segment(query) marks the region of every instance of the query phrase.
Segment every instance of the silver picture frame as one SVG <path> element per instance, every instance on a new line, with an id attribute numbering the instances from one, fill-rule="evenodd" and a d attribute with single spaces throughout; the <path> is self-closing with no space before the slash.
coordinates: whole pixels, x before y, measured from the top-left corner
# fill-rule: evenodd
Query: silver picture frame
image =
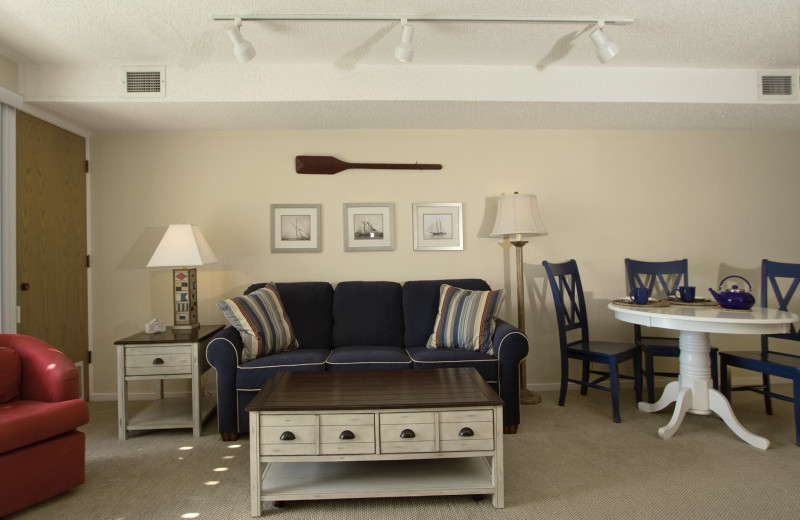
<path id="1" fill-rule="evenodd" d="M 321 229 L 321 204 L 271 204 L 271 253 L 303 253 L 320 252 L 322 244 Z"/>
<path id="2" fill-rule="evenodd" d="M 463 249 L 462 203 L 412 203 L 414 251 L 422 251 L 464 250 Z"/>
<path id="3" fill-rule="evenodd" d="M 395 249 L 394 228 L 394 203 L 344 203 L 343 209 L 344 250 L 348 252 L 355 251 L 391 251 Z"/>

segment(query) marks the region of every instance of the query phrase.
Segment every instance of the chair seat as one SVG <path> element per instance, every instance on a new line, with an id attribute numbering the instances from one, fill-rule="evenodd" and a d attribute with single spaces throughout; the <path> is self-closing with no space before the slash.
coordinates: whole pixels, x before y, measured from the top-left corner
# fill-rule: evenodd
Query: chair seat
<path id="1" fill-rule="evenodd" d="M 748 368 L 773 375 L 791 379 L 800 376 L 800 357 L 794 355 L 775 352 L 769 352 L 764 354 L 760 351 L 736 351 L 734 352 L 723 352 L 719 354 L 723 364 L 740 368 Z"/>
<path id="2" fill-rule="evenodd" d="M 586 343 L 571 345 L 567 347 L 568 351 L 576 356 L 587 357 L 601 357 L 603 358 L 616 357 L 621 360 L 631 358 L 639 352 L 639 348 L 635 344 L 631 343 L 603 341 L 595 341 L 593 340 Z"/>

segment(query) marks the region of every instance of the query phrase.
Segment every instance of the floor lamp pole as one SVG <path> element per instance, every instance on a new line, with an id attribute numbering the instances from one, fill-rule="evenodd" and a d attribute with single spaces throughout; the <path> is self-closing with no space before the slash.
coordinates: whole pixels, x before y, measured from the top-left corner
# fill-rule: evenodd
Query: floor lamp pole
<path id="1" fill-rule="evenodd" d="M 523 263 L 523 255 L 522 248 L 529 242 L 522 240 L 514 240 L 509 242 L 516 248 L 516 268 L 517 290 L 518 322 L 518 328 L 525 334 L 525 321 Z M 540 395 L 527 389 L 527 378 L 526 361 L 524 358 L 520 364 L 520 403 L 524 405 L 532 405 L 540 403 L 542 399 Z"/>

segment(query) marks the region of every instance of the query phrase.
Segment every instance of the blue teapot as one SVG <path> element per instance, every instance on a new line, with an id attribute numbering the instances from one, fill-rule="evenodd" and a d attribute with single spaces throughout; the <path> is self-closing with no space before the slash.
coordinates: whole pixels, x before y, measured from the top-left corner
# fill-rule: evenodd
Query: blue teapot
<path id="1" fill-rule="evenodd" d="M 751 293 L 752 287 L 749 281 L 740 276 L 732 275 L 725 278 L 720 282 L 719 293 L 715 292 L 713 289 L 709 288 L 710 293 L 713 295 L 719 305 L 724 308 L 746 310 L 752 308 L 755 303 L 755 298 Z M 730 288 L 724 288 L 726 280 L 737 278 L 745 282 L 749 286 L 747 290 L 741 289 L 735 284 L 731 284 Z"/>

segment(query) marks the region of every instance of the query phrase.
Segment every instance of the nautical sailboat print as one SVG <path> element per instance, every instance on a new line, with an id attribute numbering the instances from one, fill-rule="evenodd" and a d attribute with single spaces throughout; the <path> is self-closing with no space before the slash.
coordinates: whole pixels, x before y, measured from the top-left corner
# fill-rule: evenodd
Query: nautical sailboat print
<path id="1" fill-rule="evenodd" d="M 449 218 L 449 214 L 444 216 L 449 220 L 443 223 L 441 215 L 424 215 L 424 221 L 425 225 L 424 232 L 426 239 L 447 239 L 452 238 L 452 225 Z"/>
<path id="2" fill-rule="evenodd" d="M 365 240 L 382 239 L 384 238 L 383 227 L 383 216 L 379 214 L 372 215 L 368 215 L 358 215 L 354 216 L 354 240 Z"/>
<path id="3" fill-rule="evenodd" d="M 282 217 L 281 224 L 281 239 L 288 241 L 306 241 L 310 240 L 309 227 L 310 229 L 310 217 L 306 215 L 297 216 L 295 215 L 286 215 Z"/>

